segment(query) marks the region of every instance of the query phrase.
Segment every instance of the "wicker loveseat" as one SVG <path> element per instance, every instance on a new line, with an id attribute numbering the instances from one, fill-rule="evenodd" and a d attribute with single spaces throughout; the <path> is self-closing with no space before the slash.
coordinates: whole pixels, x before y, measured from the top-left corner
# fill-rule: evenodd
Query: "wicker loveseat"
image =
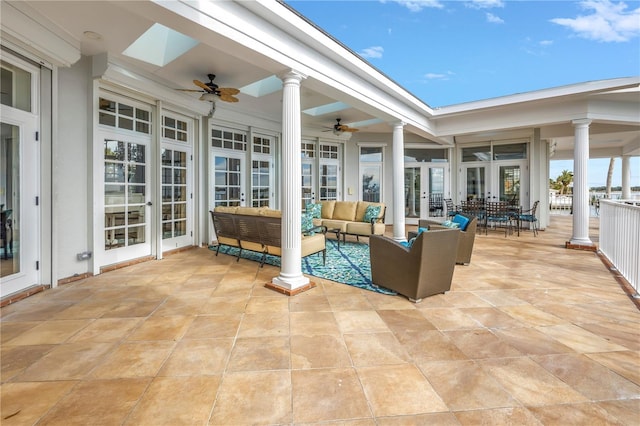
<path id="1" fill-rule="evenodd" d="M 238 207 L 227 207 L 219 206 L 210 212 L 214 226 L 217 242 L 216 256 L 222 245 L 239 248 L 238 261 L 244 249 L 262 254 L 261 266 L 263 265 L 267 254 L 281 257 L 281 211 L 264 208 Z M 301 256 L 305 257 L 315 253 L 323 253 L 323 263 L 326 259 L 326 242 L 324 232 L 325 228 L 319 227 L 302 233 L 301 248 Z"/>
<path id="2" fill-rule="evenodd" d="M 332 231 L 339 231 L 344 243 L 346 235 L 354 235 L 357 239 L 360 236 L 383 235 L 385 231 L 385 204 L 379 203 L 360 201 L 341 201 L 331 200 L 329 201 L 321 201 L 321 215 L 313 219 L 314 225 L 321 225 Z M 379 207 L 379 211 L 375 216 L 365 220 L 368 207 L 376 208 Z"/>

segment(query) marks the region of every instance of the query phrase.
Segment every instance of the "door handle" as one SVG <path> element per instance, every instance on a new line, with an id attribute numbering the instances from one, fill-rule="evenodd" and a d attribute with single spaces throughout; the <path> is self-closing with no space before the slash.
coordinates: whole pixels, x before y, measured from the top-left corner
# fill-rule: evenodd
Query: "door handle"
<path id="1" fill-rule="evenodd" d="M 145 204 L 148 206 L 152 206 L 153 205 L 151 201 L 150 201 Z"/>

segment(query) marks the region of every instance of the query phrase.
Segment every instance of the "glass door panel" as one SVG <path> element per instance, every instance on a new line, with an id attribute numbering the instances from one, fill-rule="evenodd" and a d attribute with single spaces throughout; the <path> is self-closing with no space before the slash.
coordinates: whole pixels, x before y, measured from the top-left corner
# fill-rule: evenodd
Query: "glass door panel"
<path id="1" fill-rule="evenodd" d="M 463 200 L 471 201 L 472 200 L 484 200 L 487 195 L 486 166 L 465 166 L 463 170 L 465 178 L 465 183 L 463 196 Z"/>
<path id="2" fill-rule="evenodd" d="M 428 202 L 429 206 L 428 211 L 428 217 L 433 218 L 443 218 L 446 214 L 444 205 L 445 191 L 445 167 L 428 166 Z"/>
<path id="3" fill-rule="evenodd" d="M 499 188 L 498 188 L 500 200 L 509 202 L 512 206 L 520 206 L 521 171 L 520 165 L 510 166 L 499 166 L 499 176 L 498 180 Z"/>
<path id="4" fill-rule="evenodd" d="M 245 206 L 244 167 L 244 158 L 229 155 L 217 154 L 213 158 L 213 194 L 212 198 L 213 202 L 213 207 L 220 206 Z"/>
<path id="5" fill-rule="evenodd" d="M 321 164 L 320 169 L 320 200 L 338 200 L 338 164 Z"/>
<path id="6" fill-rule="evenodd" d="M 408 219 L 419 219 L 423 210 L 421 194 L 421 167 L 409 167 L 405 169 L 405 217 Z"/>
<path id="7" fill-rule="evenodd" d="M 150 178 L 149 155 L 149 142 L 146 138 L 126 137 L 103 134 L 103 201 L 104 207 L 102 232 L 105 239 L 102 245 L 103 250 L 96 266 L 106 265 L 146 256 L 151 254 L 151 218 L 149 211 L 151 196 L 149 185 Z"/>
<path id="8" fill-rule="evenodd" d="M 272 182 L 271 168 L 271 161 L 268 159 L 258 160 L 252 160 L 252 207 L 269 207 L 271 204 Z"/>
<path id="9" fill-rule="evenodd" d="M 0 168 L 2 172 L 0 176 L 0 244 L 0 277 L 6 277 L 20 272 L 20 225 L 21 221 L 20 194 L 21 165 L 20 160 L 20 127 L 2 122 L 1 128 L 0 151 Z"/>
<path id="10" fill-rule="evenodd" d="M 301 181 L 302 195 L 302 209 L 305 209 L 307 204 L 311 203 L 315 203 L 315 197 L 313 177 L 314 177 L 313 164 L 309 162 L 303 160 L 302 165 L 302 177 Z"/>
<path id="11" fill-rule="evenodd" d="M 191 192 L 191 152 L 189 148 L 181 147 L 165 143 L 161 151 L 162 183 L 162 227 L 163 251 L 177 248 L 193 244 L 192 232 L 191 205 L 192 201 Z"/>

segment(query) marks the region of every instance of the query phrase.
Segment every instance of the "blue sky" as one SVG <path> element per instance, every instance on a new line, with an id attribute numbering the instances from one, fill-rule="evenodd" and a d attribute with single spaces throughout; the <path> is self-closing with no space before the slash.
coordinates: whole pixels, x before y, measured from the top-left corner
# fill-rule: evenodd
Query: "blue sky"
<path id="1" fill-rule="evenodd" d="M 578 0 L 534 1 L 512 0 L 376 0 L 345 1 L 287 0 L 290 5 L 431 107 L 444 106 L 589 81 L 640 75 L 640 1 Z M 604 185 L 609 159 L 590 161 L 590 185 Z M 551 177 L 555 177 L 564 169 L 572 170 L 572 162 L 552 161 Z M 640 185 L 640 161 L 632 161 L 632 185 Z M 621 160 L 617 160 L 613 184 L 620 184 Z"/>

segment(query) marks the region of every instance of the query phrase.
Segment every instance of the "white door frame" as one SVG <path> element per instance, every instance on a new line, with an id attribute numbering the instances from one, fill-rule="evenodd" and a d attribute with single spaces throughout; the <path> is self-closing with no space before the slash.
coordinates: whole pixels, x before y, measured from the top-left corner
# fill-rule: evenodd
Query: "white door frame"
<path id="1" fill-rule="evenodd" d="M 19 263 L 19 269 L 17 273 L 2 277 L 0 287 L 0 297 L 3 298 L 8 295 L 18 292 L 41 282 L 40 264 L 41 260 L 41 206 L 40 182 L 41 178 L 40 159 L 40 142 L 36 140 L 36 134 L 39 130 L 40 111 L 39 106 L 40 93 L 39 88 L 40 72 L 38 68 L 7 53 L 1 52 L 2 60 L 18 67 L 31 74 L 30 90 L 31 96 L 31 111 L 25 111 L 0 104 L 0 115 L 2 123 L 19 127 L 19 185 L 17 189 L 19 194 L 19 214 L 13 215 L 14 225 L 14 233 L 19 233 L 18 242 L 14 241 L 13 251 L 19 250 L 19 257 L 13 260 Z M 19 222 L 15 222 L 17 217 Z"/>

